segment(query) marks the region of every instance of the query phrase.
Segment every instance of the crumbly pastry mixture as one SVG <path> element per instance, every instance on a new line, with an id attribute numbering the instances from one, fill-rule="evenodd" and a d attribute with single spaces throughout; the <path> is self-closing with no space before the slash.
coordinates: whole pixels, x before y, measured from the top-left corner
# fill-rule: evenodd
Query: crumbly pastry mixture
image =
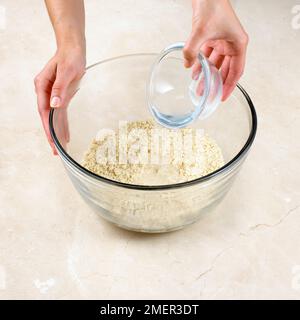
<path id="1" fill-rule="evenodd" d="M 93 141 L 85 155 L 82 163 L 85 168 L 101 176 L 124 183 L 144 185 L 163 185 L 184 182 L 192 180 L 208 174 L 218 169 L 224 165 L 224 161 L 221 149 L 214 140 L 201 130 L 191 129 L 186 128 L 174 130 L 159 127 L 153 120 L 144 120 L 140 121 L 128 122 L 123 126 L 116 130 L 102 130 Z"/>

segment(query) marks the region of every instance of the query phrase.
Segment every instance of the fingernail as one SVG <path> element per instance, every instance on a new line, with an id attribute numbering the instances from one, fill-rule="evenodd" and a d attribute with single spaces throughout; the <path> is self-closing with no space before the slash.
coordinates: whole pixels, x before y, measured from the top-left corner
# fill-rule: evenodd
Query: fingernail
<path id="1" fill-rule="evenodd" d="M 196 81 L 197 79 L 198 81 L 199 74 L 198 73 L 194 73 L 193 75 L 192 73 L 192 79 Z"/>
<path id="2" fill-rule="evenodd" d="M 184 60 L 184 66 L 185 68 L 189 68 L 189 61 L 185 59 Z"/>
<path id="3" fill-rule="evenodd" d="M 60 98 L 58 97 L 53 97 L 51 100 L 50 105 L 52 108 L 56 108 L 59 107 L 60 102 Z"/>
<path id="4" fill-rule="evenodd" d="M 58 155 L 58 153 L 54 145 L 50 147 L 52 147 L 53 156 L 54 155 Z"/>

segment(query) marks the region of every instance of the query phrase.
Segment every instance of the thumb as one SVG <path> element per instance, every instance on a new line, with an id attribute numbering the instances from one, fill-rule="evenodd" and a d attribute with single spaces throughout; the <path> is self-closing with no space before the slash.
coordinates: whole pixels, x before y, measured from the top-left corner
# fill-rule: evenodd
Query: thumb
<path id="1" fill-rule="evenodd" d="M 200 49 L 202 45 L 205 41 L 204 36 L 197 30 L 193 30 L 188 40 L 187 41 L 183 50 L 184 60 L 184 65 L 186 68 L 190 68 L 194 63 L 196 58 L 200 51 Z"/>
<path id="2" fill-rule="evenodd" d="M 73 75 L 71 71 L 71 70 L 64 68 L 60 68 L 58 65 L 57 69 L 55 82 L 53 84 L 51 92 L 50 105 L 51 107 L 56 108 L 61 107 L 65 107 L 68 99 L 67 97 L 68 93 L 68 89 L 73 79 Z"/>

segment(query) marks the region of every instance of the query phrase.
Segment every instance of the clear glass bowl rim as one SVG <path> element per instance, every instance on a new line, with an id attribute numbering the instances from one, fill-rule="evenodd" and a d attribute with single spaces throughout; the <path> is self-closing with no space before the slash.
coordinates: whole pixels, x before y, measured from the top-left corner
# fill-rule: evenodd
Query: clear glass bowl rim
<path id="1" fill-rule="evenodd" d="M 251 115 L 252 125 L 249 136 L 241 150 L 229 161 L 223 166 L 217 170 L 209 174 L 193 180 L 174 184 L 162 185 L 142 185 L 128 184 L 109 179 L 98 175 L 86 169 L 73 159 L 64 149 L 60 143 L 56 135 L 53 124 L 53 116 L 56 108 L 51 108 L 49 116 L 49 122 L 50 132 L 55 145 L 63 159 L 72 167 L 74 167 L 82 173 L 93 179 L 112 185 L 128 189 L 143 190 L 161 190 L 182 188 L 185 187 L 206 182 L 229 171 L 245 155 L 252 145 L 256 135 L 257 127 L 257 117 L 254 105 L 250 97 L 244 88 L 239 83 L 236 87 L 240 90 L 247 102 Z M 87 67 L 86 70 L 98 65 L 120 59 L 137 56 L 154 56 L 158 53 L 137 53 L 135 54 L 131 54 L 118 56 L 100 61 Z"/>

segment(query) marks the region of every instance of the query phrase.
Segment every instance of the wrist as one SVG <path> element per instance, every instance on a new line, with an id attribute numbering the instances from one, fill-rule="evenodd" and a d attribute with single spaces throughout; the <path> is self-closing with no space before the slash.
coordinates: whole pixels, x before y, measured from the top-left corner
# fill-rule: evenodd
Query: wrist
<path id="1" fill-rule="evenodd" d="M 193 0 L 193 2 L 207 3 L 211 4 L 214 3 L 218 4 L 223 3 L 230 3 L 230 0 Z"/>
<path id="2" fill-rule="evenodd" d="M 58 48 L 76 48 L 81 50 L 85 52 L 85 48 L 86 44 L 85 38 L 84 27 L 82 28 L 77 25 L 76 22 L 73 23 L 69 21 L 68 23 L 60 23 L 55 26 L 55 33 L 57 45 Z"/>
<path id="3" fill-rule="evenodd" d="M 60 57 L 61 59 L 65 60 L 66 58 L 69 59 L 70 55 L 70 53 L 72 57 L 76 57 L 85 64 L 86 60 L 86 52 L 85 41 L 81 42 L 66 41 L 62 41 L 57 47 L 56 56 Z"/>
<path id="4" fill-rule="evenodd" d="M 57 38 L 57 48 L 60 50 L 62 50 L 66 48 L 71 49 L 73 48 L 80 51 L 85 52 L 86 44 L 85 38 L 84 35 L 80 36 L 68 35 L 62 35 L 58 37 Z"/>
<path id="5" fill-rule="evenodd" d="M 216 6 L 222 5 L 222 6 L 231 4 L 230 3 L 230 0 L 192 0 L 193 8 L 206 7 L 211 7 L 209 8 Z"/>

